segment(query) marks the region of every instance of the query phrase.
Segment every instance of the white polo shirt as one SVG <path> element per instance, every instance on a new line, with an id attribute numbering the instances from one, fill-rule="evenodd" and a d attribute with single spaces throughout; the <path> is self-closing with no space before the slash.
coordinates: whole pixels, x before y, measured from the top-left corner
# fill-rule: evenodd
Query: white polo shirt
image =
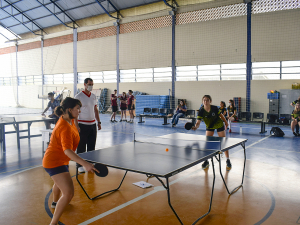
<path id="1" fill-rule="evenodd" d="M 96 97 L 93 93 L 89 92 L 91 93 L 88 95 L 83 91 L 79 93 L 73 98 L 80 100 L 82 104 L 81 111 L 78 118 L 78 123 L 89 125 L 95 124 L 96 123 L 95 116 L 95 111 L 94 107 L 97 106 L 97 102 Z"/>

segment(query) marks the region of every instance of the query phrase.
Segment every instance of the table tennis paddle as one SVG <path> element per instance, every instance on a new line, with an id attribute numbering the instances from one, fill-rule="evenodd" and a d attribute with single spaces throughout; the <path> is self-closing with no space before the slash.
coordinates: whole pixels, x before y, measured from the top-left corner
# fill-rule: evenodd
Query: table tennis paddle
<path id="1" fill-rule="evenodd" d="M 187 122 L 184 127 L 185 127 L 186 130 L 190 130 L 193 126 L 193 123 L 189 122 Z"/>
<path id="2" fill-rule="evenodd" d="M 107 166 L 104 165 L 99 163 L 97 163 L 93 166 L 101 173 L 99 173 L 95 171 L 95 174 L 100 177 L 106 177 L 108 174 L 108 170 Z"/>

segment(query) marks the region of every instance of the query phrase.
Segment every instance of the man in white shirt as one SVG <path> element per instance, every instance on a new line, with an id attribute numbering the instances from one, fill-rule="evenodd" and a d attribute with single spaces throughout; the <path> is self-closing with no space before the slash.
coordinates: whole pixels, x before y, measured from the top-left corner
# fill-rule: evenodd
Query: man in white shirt
<path id="1" fill-rule="evenodd" d="M 96 96 L 91 92 L 93 88 L 93 80 L 90 78 L 86 78 L 84 81 L 85 90 L 77 94 L 74 98 L 80 100 L 82 104 L 81 111 L 78 118 L 75 119 L 75 124 L 79 132 L 80 136 L 80 141 L 77 148 L 77 154 L 82 153 L 87 151 L 91 151 L 95 150 L 96 141 L 97 135 L 97 126 L 99 131 L 101 129 L 101 125 L 98 108 L 97 107 L 97 103 Z M 84 168 L 79 164 L 79 172 L 85 172 Z"/>

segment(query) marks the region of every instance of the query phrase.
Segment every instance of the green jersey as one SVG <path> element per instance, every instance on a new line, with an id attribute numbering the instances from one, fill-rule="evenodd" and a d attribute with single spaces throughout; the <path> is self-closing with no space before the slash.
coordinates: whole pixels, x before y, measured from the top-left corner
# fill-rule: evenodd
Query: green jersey
<path id="1" fill-rule="evenodd" d="M 207 128 L 210 129 L 216 129 L 221 128 L 224 126 L 223 121 L 220 117 L 221 112 L 218 108 L 217 106 L 211 105 L 211 108 L 209 112 L 206 111 L 203 106 L 200 109 L 198 113 L 197 118 L 199 120 L 203 119 L 203 120 L 205 123 Z"/>
<path id="2" fill-rule="evenodd" d="M 300 111 L 297 112 L 293 111 L 291 115 L 294 119 L 300 119 L 298 118 L 300 115 Z"/>

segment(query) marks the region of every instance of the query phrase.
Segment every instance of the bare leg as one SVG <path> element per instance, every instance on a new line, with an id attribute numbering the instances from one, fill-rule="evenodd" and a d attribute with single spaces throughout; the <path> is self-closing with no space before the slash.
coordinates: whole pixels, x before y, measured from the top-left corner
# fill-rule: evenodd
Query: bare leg
<path id="1" fill-rule="evenodd" d="M 65 208 L 70 202 L 74 195 L 74 189 L 73 182 L 72 180 L 69 172 L 65 172 L 63 173 L 57 174 L 51 177 L 52 178 L 54 182 L 60 190 L 62 194 L 57 203 L 53 216 L 51 223 L 52 225 L 57 224 Z"/>
<path id="2" fill-rule="evenodd" d="M 218 132 L 218 136 L 221 137 L 226 137 L 226 132 L 224 131 L 220 131 L 222 132 Z M 226 158 L 229 158 L 229 150 L 224 152 L 226 153 L 225 154 Z"/>
<path id="3" fill-rule="evenodd" d="M 214 131 L 206 131 L 206 136 L 213 136 L 214 135 Z"/>
<path id="4" fill-rule="evenodd" d="M 58 202 L 59 198 L 60 198 L 61 192 L 57 185 L 54 183 L 52 190 L 53 196 L 53 202 Z"/>
<path id="5" fill-rule="evenodd" d="M 294 133 L 295 125 L 296 127 L 297 122 L 298 121 L 294 120 L 291 122 L 291 128 L 293 133 Z"/>

